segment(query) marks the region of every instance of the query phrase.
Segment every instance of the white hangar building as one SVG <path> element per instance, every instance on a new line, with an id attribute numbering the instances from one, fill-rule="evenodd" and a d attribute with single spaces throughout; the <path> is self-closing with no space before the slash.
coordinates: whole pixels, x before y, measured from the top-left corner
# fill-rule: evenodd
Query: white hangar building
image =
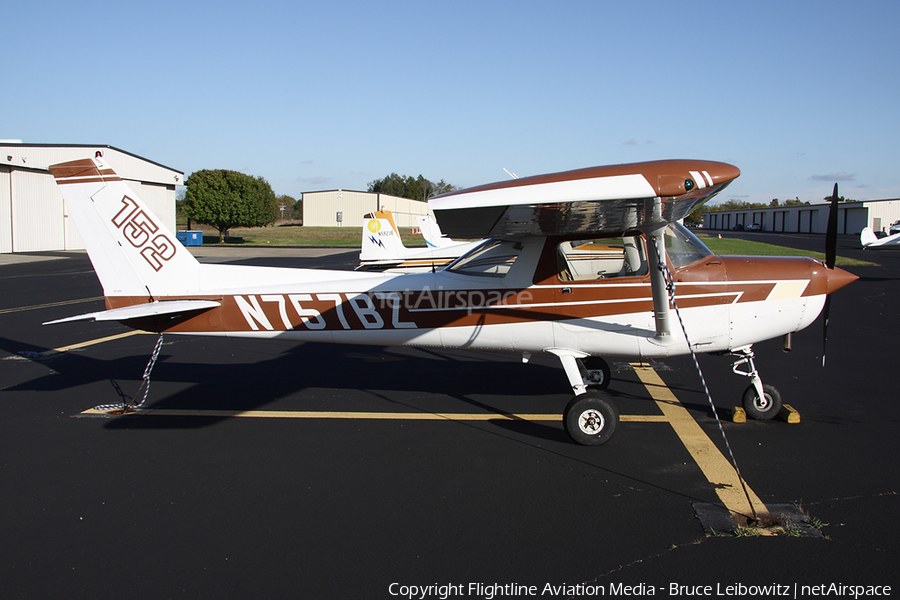
<path id="1" fill-rule="evenodd" d="M 427 202 L 377 193 L 345 190 L 309 192 L 302 193 L 303 226 L 350 227 L 362 227 L 364 214 L 382 210 L 392 211 L 397 226 L 403 228 L 417 227 L 415 216 L 430 215 Z"/>
<path id="2" fill-rule="evenodd" d="M 805 205 L 755 208 L 721 211 L 710 211 L 702 213 L 704 229 L 730 230 L 736 227 L 748 229 L 755 223 L 759 224 L 762 231 L 793 233 L 826 233 L 830 204 L 825 202 Z M 871 227 L 874 231 L 886 230 L 891 224 L 900 219 L 900 199 L 872 200 L 840 202 L 838 206 L 838 234 L 858 234 L 866 227 Z"/>
<path id="3" fill-rule="evenodd" d="M 165 224 L 173 233 L 176 227 L 175 186 L 184 184 L 184 173 L 111 146 L 89 145 L 26 144 L 0 140 L 0 253 L 84 249 L 83 243 L 73 225 L 68 221 L 63 199 L 48 168 L 52 164 L 93 157 L 99 153 L 103 158 Z"/>

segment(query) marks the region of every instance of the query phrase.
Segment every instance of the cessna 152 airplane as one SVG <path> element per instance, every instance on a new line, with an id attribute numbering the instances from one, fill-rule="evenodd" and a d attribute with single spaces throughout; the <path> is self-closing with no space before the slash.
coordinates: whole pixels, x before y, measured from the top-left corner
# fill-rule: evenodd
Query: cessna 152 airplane
<path id="1" fill-rule="evenodd" d="M 407 273 L 432 271 L 445 266 L 463 254 L 477 246 L 482 241 L 472 242 L 461 242 L 442 237 L 436 224 L 427 216 L 417 218 L 428 248 L 408 248 L 404 246 L 391 211 L 378 211 L 365 215 L 361 241 L 360 264 L 356 270 L 392 273 Z"/>
<path id="2" fill-rule="evenodd" d="M 609 383 L 609 368 L 601 357 L 661 358 L 695 352 L 734 354 L 735 372 L 751 377 L 743 401 L 752 417 L 771 418 L 781 409 L 778 391 L 762 382 L 753 363 L 751 344 L 803 329 L 814 321 L 826 303 L 826 296 L 857 278 L 833 265 L 833 251 L 825 263 L 808 258 L 718 257 L 677 222 L 693 207 L 719 192 L 741 173 L 735 166 L 711 161 L 670 160 L 576 170 L 485 185 L 432 198 L 430 203 L 444 232 L 452 237 L 485 240 L 444 268 L 414 275 L 200 264 L 111 168 L 98 157 L 50 166 L 105 292 L 106 310 L 53 322 L 81 320 L 117 321 L 134 328 L 162 333 L 483 350 L 551 354 L 559 358 L 574 396 L 564 410 L 564 429 L 578 444 L 593 445 L 607 441 L 616 429 L 619 414 L 609 396 L 602 391 Z M 683 327 L 675 326 L 676 310 Z"/>

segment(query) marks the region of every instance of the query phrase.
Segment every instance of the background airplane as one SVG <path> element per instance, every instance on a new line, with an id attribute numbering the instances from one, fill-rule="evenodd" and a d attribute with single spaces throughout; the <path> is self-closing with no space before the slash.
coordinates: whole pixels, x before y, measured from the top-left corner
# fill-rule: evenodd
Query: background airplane
<path id="1" fill-rule="evenodd" d="M 378 211 L 364 216 L 361 244 L 360 263 L 356 270 L 395 273 L 426 272 L 442 268 L 481 242 L 458 242 L 442 236 L 439 227 L 428 217 L 416 217 L 428 248 L 408 248 L 404 246 L 398 229 L 390 211 Z"/>
<path id="2" fill-rule="evenodd" d="M 367 273 L 198 263 L 111 168 L 98 157 L 50 166 L 103 287 L 107 310 L 54 321 L 60 323 L 76 320 L 118 321 L 130 327 L 161 333 L 520 352 L 526 361 L 536 351 L 558 357 L 574 395 L 563 412 L 564 429 L 578 444 L 595 445 L 609 441 L 619 421 L 615 403 L 602 390 L 609 385 L 609 369 L 602 356 L 640 360 L 702 352 L 734 356 L 735 372 L 751 379 L 742 400 L 751 417 L 772 418 L 782 403 L 776 388 L 763 384 L 753 362 L 752 344 L 803 329 L 819 316 L 829 294 L 857 278 L 834 266 L 833 235 L 825 263 L 810 258 L 717 257 L 677 221 L 698 204 L 717 194 L 741 173 L 736 167 L 719 162 L 674 160 L 591 168 L 519 179 L 446 194 L 429 200 L 445 232 L 454 237 L 486 239 L 443 269 L 411 274 Z M 573 240 L 597 239 L 604 241 L 586 267 Z"/>
<path id="3" fill-rule="evenodd" d="M 429 248 L 440 248 L 460 246 L 467 243 L 454 240 L 444 235 L 439 226 L 430 216 L 424 215 L 416 217 L 420 232 Z"/>
<path id="4" fill-rule="evenodd" d="M 860 237 L 860 242 L 864 249 L 871 250 L 900 249 L 900 232 L 886 237 L 879 238 L 871 228 L 867 227 L 862 230 Z"/>

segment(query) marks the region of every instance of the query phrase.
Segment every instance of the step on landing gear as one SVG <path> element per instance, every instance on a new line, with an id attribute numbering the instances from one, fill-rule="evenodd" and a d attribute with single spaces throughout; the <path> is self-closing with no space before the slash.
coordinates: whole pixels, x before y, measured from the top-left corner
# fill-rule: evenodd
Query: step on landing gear
<path id="1" fill-rule="evenodd" d="M 749 417 L 759 420 L 769 420 L 778 415 L 782 407 L 782 400 L 780 394 L 776 388 L 768 384 L 763 384 L 753 361 L 754 355 L 750 345 L 732 350 L 729 354 L 737 358 L 732 367 L 734 373 L 751 378 L 751 385 L 744 391 L 742 405 Z M 741 367 L 746 365 L 746 370 L 741 370 Z"/>

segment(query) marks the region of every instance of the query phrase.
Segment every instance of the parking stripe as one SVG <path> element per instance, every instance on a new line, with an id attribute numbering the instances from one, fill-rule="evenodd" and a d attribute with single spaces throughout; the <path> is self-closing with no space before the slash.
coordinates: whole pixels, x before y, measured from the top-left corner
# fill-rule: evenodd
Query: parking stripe
<path id="1" fill-rule="evenodd" d="M 548 414 L 532 413 L 517 414 L 503 413 L 439 413 L 417 412 L 376 412 L 354 411 L 305 411 L 229 410 L 205 409 L 200 410 L 184 409 L 164 409 L 140 408 L 128 413 L 134 415 L 215 417 L 232 418 L 335 419 L 378 420 L 408 420 L 431 421 L 435 420 L 466 421 L 517 420 L 537 422 L 561 422 L 562 416 L 557 413 Z M 621 415 L 619 421 L 638 422 L 667 422 L 667 417 L 660 415 Z M 110 415 L 109 411 L 89 409 L 84 411 L 79 415 L 90 416 Z"/>
<path id="2" fill-rule="evenodd" d="M 688 451 L 716 492 L 720 500 L 733 515 L 749 516 L 754 514 L 761 515 L 768 513 L 766 507 L 744 481 L 748 493 L 745 495 L 741 483 L 733 466 L 717 448 L 695 420 L 652 368 L 633 364 L 635 372 L 663 413 Z M 754 506 L 748 505 L 747 495 Z"/>
<path id="3" fill-rule="evenodd" d="M 753 514 L 762 515 L 769 513 L 766 507 L 745 481 L 743 487 L 734 468 L 651 366 L 632 363 L 634 371 L 661 411 L 662 415 L 620 415 L 621 422 L 657 422 L 670 424 L 725 506 L 734 515 L 749 516 Z M 301 411 L 150 409 L 141 408 L 129 413 L 139 415 L 234 418 L 352 419 L 359 420 L 480 421 L 503 420 L 520 420 L 538 422 L 561 422 L 561 414 L 460 413 L 321 411 Z M 44 355 L 62 352 L 148 332 L 132 331 L 80 343 L 48 351 Z M 109 415 L 108 411 L 90 409 L 82 412 L 79 416 L 92 416 Z"/>
<path id="4" fill-rule="evenodd" d="M 94 297 L 49 303 L 44 304 L 9 308 L 5 309 L 0 309 L 0 314 L 4 314 L 24 311 L 41 309 L 68 305 L 75 304 L 99 301 L 104 299 L 103 295 L 98 297 Z"/>
<path id="5" fill-rule="evenodd" d="M 137 330 L 134 330 L 123 333 L 87 341 L 49 350 L 42 353 L 44 357 L 64 352 L 83 348 L 98 344 L 125 338 L 135 335 L 147 334 L 153 332 L 149 332 Z"/>

